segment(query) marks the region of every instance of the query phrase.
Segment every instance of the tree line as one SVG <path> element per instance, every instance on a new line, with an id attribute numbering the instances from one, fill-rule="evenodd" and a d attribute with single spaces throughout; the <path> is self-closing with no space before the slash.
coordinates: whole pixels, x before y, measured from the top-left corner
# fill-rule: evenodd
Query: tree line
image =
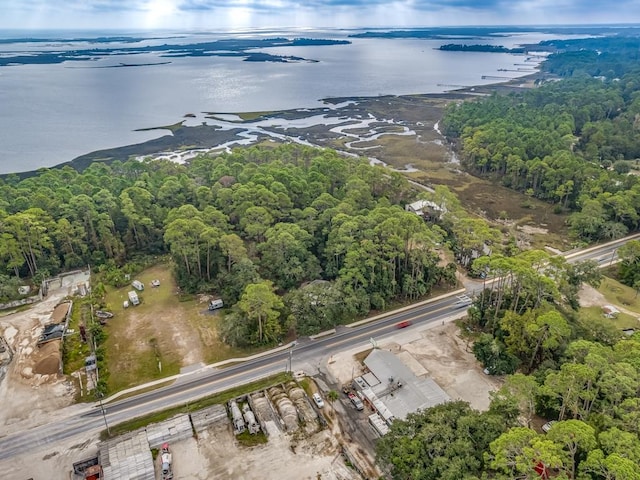
<path id="1" fill-rule="evenodd" d="M 487 98 L 449 105 L 441 123 L 444 132 L 456 145 L 467 168 L 480 175 L 493 176 L 506 186 L 556 205 L 557 211 L 568 210 L 573 212 L 569 221 L 573 235 L 586 241 L 617 238 L 637 229 L 640 209 L 638 178 L 635 174 L 640 160 L 640 137 L 637 133 L 640 110 L 640 72 L 636 60 L 640 39 L 633 37 L 625 40 L 635 45 L 635 51 L 604 40 L 600 43 L 589 41 L 587 45 L 599 45 L 618 60 L 616 72 L 601 71 L 596 78 L 582 69 L 572 69 L 571 76 L 557 82 L 548 82 L 534 89 L 507 95 L 495 94 Z M 543 69 L 555 69 L 563 62 L 573 64 L 576 51 L 553 54 L 543 65 Z"/>
<path id="2" fill-rule="evenodd" d="M 597 263 L 590 261 L 575 264 L 536 250 L 514 253 L 504 249 L 472 260 L 471 267 L 486 281 L 468 313 L 464 331 L 472 332 L 474 353 L 488 374 L 507 375 L 503 387 L 493 393 L 489 411 L 476 412 L 463 402 L 452 402 L 409 415 L 406 420 L 396 421 L 377 445 L 378 457 L 394 479 L 521 479 L 640 480 L 640 333 L 627 337 L 607 319 L 584 319 L 579 312 L 578 291 L 583 282 L 597 287 L 602 277 Z M 460 150 L 466 166 L 477 174 L 491 176 L 508 186 L 574 212 L 569 219 L 573 234 L 587 241 L 618 237 L 638 228 L 638 183 L 635 175 L 629 175 L 639 156 L 637 128 L 639 78 L 637 65 L 639 38 L 573 41 L 543 66 L 569 78 L 519 94 L 499 95 L 449 106 L 441 125 Z M 619 249 L 619 277 L 640 292 L 640 241 L 631 241 Z M 541 417 L 554 420 L 542 434 L 531 427 Z M 598 45 L 602 50 L 596 55 L 580 47 Z M 599 61 L 584 60 L 599 56 Z"/>
<path id="3" fill-rule="evenodd" d="M 90 264 L 100 272 L 104 281 L 121 287 L 129 265 L 142 255 L 172 254 L 177 282 L 185 292 L 218 293 L 231 310 L 224 323 L 225 340 L 236 345 L 274 343 L 290 330 L 307 336 L 375 309 L 382 309 L 392 301 L 416 299 L 428 293 L 435 285 L 455 283 L 455 266 L 444 264 L 437 251 L 443 249 L 447 232 L 402 207 L 417 194 L 400 174 L 369 165 L 365 160 L 343 158 L 333 151 L 285 145 L 275 148 L 249 148 L 219 155 L 202 155 L 184 166 L 165 161 L 94 163 L 81 173 L 69 167 L 41 171 L 37 176 L 20 181 L 10 176 L 0 184 L 0 265 L 5 273 L 37 280 L 60 271 Z"/>

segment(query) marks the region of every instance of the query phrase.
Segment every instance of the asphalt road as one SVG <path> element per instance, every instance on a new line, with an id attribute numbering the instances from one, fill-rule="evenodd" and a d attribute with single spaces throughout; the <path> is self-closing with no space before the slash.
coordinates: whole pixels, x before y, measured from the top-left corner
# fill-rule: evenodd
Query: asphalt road
<path id="1" fill-rule="evenodd" d="M 299 340 L 295 346 L 248 361 L 221 369 L 211 369 L 185 376 L 171 385 L 105 405 L 107 422 L 111 425 L 167 407 L 186 404 L 190 401 L 287 370 L 290 364 L 294 371 L 303 365 L 318 364 L 323 358 L 358 345 L 365 344 L 374 339 L 381 339 L 397 331 L 397 323 L 410 321 L 411 325 L 407 329 L 415 328 L 419 325 L 441 321 L 453 314 L 462 314 L 455 296 L 414 308 L 406 312 L 389 316 L 377 321 L 353 328 L 343 327 L 332 335 L 317 340 L 305 339 Z M 72 417 L 0 438 L 0 460 L 28 451 L 32 452 L 37 449 L 80 434 L 105 428 L 102 412 L 98 405 Z"/>
<path id="2" fill-rule="evenodd" d="M 220 369 L 208 368 L 179 378 L 174 384 L 105 405 L 105 414 L 108 424 L 113 425 L 129 419 L 172 406 L 185 404 L 196 399 L 284 371 L 290 368 L 294 371 L 304 366 L 319 365 L 322 360 L 335 353 L 376 340 L 382 340 L 398 331 L 398 323 L 410 321 L 409 329 L 436 322 L 440 322 L 463 313 L 465 305 L 454 295 L 445 298 L 426 304 L 419 304 L 400 313 L 392 313 L 385 317 L 356 327 L 341 327 L 334 334 L 315 339 L 302 339 L 289 349 L 272 352 L 258 358 Z M 104 418 L 100 406 L 94 406 L 72 416 L 0 438 L 0 460 L 29 451 L 52 446 L 57 442 L 77 436 L 87 436 L 105 428 Z M 590 259 L 598 261 L 603 267 L 615 261 L 617 248 L 629 240 L 640 238 L 638 234 L 607 244 L 565 254 L 566 258 L 572 262 Z M 468 290 L 469 294 L 474 293 L 477 288 Z"/>

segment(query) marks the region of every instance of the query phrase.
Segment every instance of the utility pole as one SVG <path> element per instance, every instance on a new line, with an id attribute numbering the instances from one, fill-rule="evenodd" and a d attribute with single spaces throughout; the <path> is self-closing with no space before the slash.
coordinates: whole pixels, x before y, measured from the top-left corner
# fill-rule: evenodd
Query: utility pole
<path id="1" fill-rule="evenodd" d="M 107 421 L 106 415 L 106 411 L 103 405 L 102 400 L 103 395 L 101 392 L 97 393 L 99 401 L 100 408 L 102 413 L 106 429 L 109 436 L 111 436 L 110 429 L 110 428 Z"/>

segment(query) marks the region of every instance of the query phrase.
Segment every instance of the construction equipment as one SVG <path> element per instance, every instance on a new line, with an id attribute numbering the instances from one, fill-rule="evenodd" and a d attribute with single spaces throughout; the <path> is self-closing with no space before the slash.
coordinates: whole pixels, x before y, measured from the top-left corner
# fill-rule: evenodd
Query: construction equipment
<path id="1" fill-rule="evenodd" d="M 170 452 L 168 443 L 164 443 L 161 448 L 161 470 L 162 480 L 170 480 L 174 478 L 172 468 L 172 455 Z"/>
<path id="2" fill-rule="evenodd" d="M 241 433 L 245 431 L 245 422 L 242 414 L 235 400 L 231 400 L 229 404 L 230 410 L 232 415 L 234 428 L 234 433 L 237 434 Z"/>

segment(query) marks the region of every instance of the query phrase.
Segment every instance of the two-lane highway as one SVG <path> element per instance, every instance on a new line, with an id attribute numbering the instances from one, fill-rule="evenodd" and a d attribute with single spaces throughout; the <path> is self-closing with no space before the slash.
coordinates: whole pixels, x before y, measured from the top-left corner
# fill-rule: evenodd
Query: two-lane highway
<path id="1" fill-rule="evenodd" d="M 396 325 L 401 322 L 411 322 L 411 328 L 428 323 L 440 321 L 454 314 L 461 314 L 463 310 L 456 304 L 459 300 L 454 296 L 416 307 L 401 313 L 390 315 L 374 322 L 352 328 L 346 327 L 339 329 L 335 334 L 314 340 L 308 339 L 300 341 L 293 347 L 221 369 L 211 368 L 197 374 L 187 375 L 171 385 L 105 405 L 108 424 L 113 425 L 128 419 L 172 406 L 185 404 L 196 399 L 284 371 L 285 371 L 292 356 L 294 371 L 299 364 L 318 363 L 327 356 L 356 345 L 368 343 L 371 338 L 381 339 L 397 331 Z M 33 451 L 74 436 L 104 428 L 102 413 L 98 405 L 73 417 L 0 438 L 0 460 L 28 451 Z"/>
<path id="2" fill-rule="evenodd" d="M 329 356 L 343 350 L 367 343 L 372 339 L 381 340 L 396 332 L 398 324 L 408 325 L 409 329 L 461 315 L 465 310 L 456 295 L 406 308 L 363 325 L 339 328 L 334 334 L 315 339 L 304 339 L 288 349 L 281 349 L 250 360 L 220 369 L 206 368 L 196 373 L 182 376 L 171 385 L 105 405 L 107 419 L 110 425 L 168 407 L 184 404 L 199 398 L 284 371 L 293 358 L 293 370 L 302 365 L 317 365 Z M 37 427 L 0 438 L 0 460 L 28 451 L 32 452 L 72 437 L 93 434 L 104 427 L 102 412 L 97 405 L 62 420 L 57 420 Z M 601 258 L 613 258 L 618 248 L 628 240 L 640 238 L 638 234 L 614 242 L 566 254 L 566 258 L 571 262 Z"/>

